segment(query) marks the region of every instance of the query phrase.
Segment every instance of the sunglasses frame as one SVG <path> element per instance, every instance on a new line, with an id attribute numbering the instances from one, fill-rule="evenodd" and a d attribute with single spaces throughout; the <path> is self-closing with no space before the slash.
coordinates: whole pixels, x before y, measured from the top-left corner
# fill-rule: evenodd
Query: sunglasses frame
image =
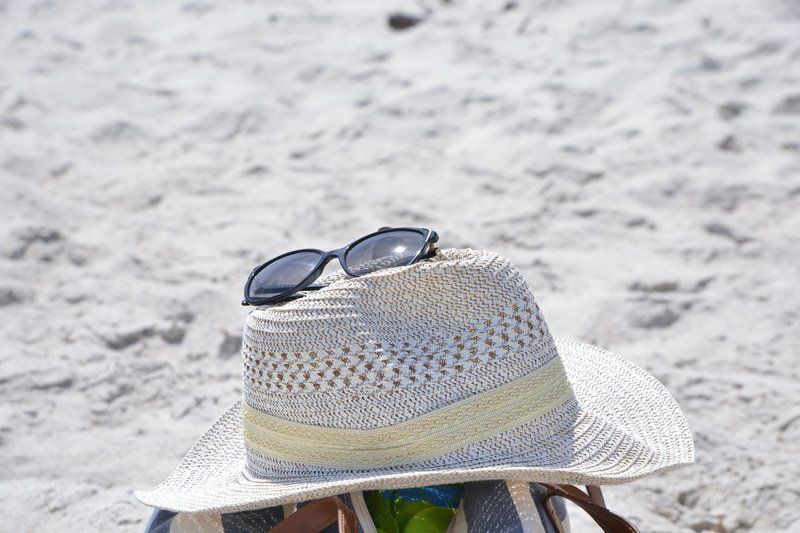
<path id="1" fill-rule="evenodd" d="M 293 250 L 277 256 L 254 268 L 250 273 L 245 284 L 243 306 L 261 306 L 290 300 L 296 298 L 298 292 L 305 290 L 317 290 L 323 287 L 312 285 L 319 277 L 329 262 L 334 259 L 338 259 L 341 267 L 349 276 L 356 277 L 367 273 L 356 274 L 347 267 L 345 261 L 347 255 L 352 249 L 363 241 L 381 234 L 400 231 L 409 231 L 421 234 L 424 238 L 422 245 L 408 265 L 435 256 L 436 250 L 434 244 L 438 241 L 439 237 L 435 231 L 424 228 L 410 227 L 387 227 L 361 237 L 346 246 L 326 252 L 321 250 L 308 248 Z M 301 252 L 314 252 L 320 254 L 320 258 L 317 264 L 307 276 L 291 289 L 277 295 L 265 298 L 254 299 L 249 297 L 250 287 L 256 276 L 264 269 L 273 263 L 287 256 Z"/>

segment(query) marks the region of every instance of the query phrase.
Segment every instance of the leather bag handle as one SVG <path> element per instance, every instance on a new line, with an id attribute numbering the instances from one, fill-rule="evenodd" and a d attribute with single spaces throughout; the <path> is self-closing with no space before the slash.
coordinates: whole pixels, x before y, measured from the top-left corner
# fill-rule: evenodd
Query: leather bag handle
<path id="1" fill-rule="evenodd" d="M 602 493 L 601 488 L 598 486 L 587 485 L 586 487 L 588 495 L 594 503 L 599 505 L 606 508 L 604 497 Z"/>
<path id="2" fill-rule="evenodd" d="M 315 500 L 303 506 L 272 528 L 271 533 L 318 533 L 333 524 L 338 522 L 339 533 L 358 533 L 358 521 L 356 515 L 336 496 Z"/>
<path id="3" fill-rule="evenodd" d="M 554 485 L 541 483 L 547 490 L 544 500 L 546 513 L 557 533 L 565 533 L 551 500 L 553 496 L 558 496 L 573 502 L 584 510 L 597 524 L 606 533 L 638 533 L 636 527 L 623 517 L 607 509 L 602 502 L 602 495 L 597 487 L 588 487 L 588 494 L 571 485 Z"/>

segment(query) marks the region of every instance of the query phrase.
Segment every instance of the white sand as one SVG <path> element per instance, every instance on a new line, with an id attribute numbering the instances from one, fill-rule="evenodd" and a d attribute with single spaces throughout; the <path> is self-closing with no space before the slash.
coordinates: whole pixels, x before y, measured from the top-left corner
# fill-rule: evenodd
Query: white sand
<path id="1" fill-rule="evenodd" d="M 800 6 L 792 1 L 470 2 L 213 2 L 0 0 L 0 501 L 3 531 L 141 531 L 150 513 L 130 493 L 164 478 L 200 434 L 239 394 L 238 342 L 245 310 L 238 305 L 243 279 L 256 261 L 298 246 L 336 247 L 381 225 L 423 225 L 439 230 L 443 246 L 469 246 L 498 250 L 525 269 L 554 333 L 599 344 L 631 358 L 663 380 L 685 410 L 696 437 L 698 465 L 606 491 L 611 505 L 650 531 L 800 531 L 800 295 Z M 394 9 L 426 17 L 419 25 L 398 33 L 386 25 Z"/>

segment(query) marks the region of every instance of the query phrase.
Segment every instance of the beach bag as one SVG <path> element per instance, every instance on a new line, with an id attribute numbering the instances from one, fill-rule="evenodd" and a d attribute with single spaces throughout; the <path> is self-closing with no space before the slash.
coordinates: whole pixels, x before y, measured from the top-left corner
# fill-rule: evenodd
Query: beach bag
<path id="1" fill-rule="evenodd" d="M 606 508 L 599 487 L 588 487 L 586 492 L 570 485 L 557 485 L 511 481 L 480 481 L 464 483 L 460 504 L 447 529 L 447 533 L 571 533 L 570 525 L 564 500 L 569 500 L 585 511 L 600 527 L 604 533 L 637 533 L 637 529 L 629 522 Z M 378 531 L 367 509 L 363 492 L 359 491 L 297 504 L 271 507 L 258 510 L 221 514 L 175 513 L 162 510 L 155 511 L 146 529 L 146 533 L 262 533 L 268 531 L 275 533 L 374 533 Z"/>

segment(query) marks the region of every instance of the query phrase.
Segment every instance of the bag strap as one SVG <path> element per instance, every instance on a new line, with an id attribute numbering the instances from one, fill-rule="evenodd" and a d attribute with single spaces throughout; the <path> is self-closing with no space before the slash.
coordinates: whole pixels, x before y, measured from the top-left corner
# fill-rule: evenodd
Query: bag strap
<path id="1" fill-rule="evenodd" d="M 593 502 L 603 507 L 606 507 L 604 497 L 601 490 L 600 486 L 587 485 L 586 487 L 588 496 L 590 497 Z"/>
<path id="2" fill-rule="evenodd" d="M 551 500 L 555 495 L 573 502 L 584 510 L 597 524 L 606 533 L 638 533 L 637 528 L 621 516 L 607 509 L 602 500 L 602 495 L 599 491 L 599 487 L 587 487 L 589 494 L 585 493 L 573 485 L 555 485 L 540 483 L 547 491 L 544 498 L 545 509 L 548 516 L 557 533 L 564 533 L 562 525 Z"/>
<path id="3" fill-rule="evenodd" d="M 356 515 L 336 496 L 315 500 L 301 507 L 270 530 L 274 533 L 318 533 L 333 524 L 338 523 L 339 533 L 358 533 L 358 521 Z"/>

